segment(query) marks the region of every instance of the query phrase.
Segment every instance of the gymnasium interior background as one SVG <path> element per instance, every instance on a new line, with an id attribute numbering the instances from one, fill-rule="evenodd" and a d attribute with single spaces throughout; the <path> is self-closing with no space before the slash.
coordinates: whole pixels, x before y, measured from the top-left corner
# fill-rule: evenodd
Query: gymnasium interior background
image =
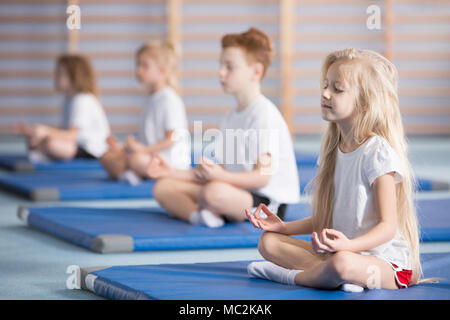
<path id="1" fill-rule="evenodd" d="M 169 39 L 175 42 L 181 50 L 181 92 L 187 108 L 190 124 L 195 120 L 202 120 L 205 127 L 215 127 L 233 102 L 232 98 L 223 94 L 217 75 L 221 37 L 226 33 L 243 31 L 252 26 L 259 27 L 272 37 L 276 54 L 263 85 L 263 93 L 279 107 L 294 134 L 320 134 L 324 125 L 318 110 L 320 64 L 328 52 L 345 47 L 365 48 L 381 52 L 396 64 L 400 74 L 399 91 L 401 109 L 407 134 L 450 135 L 449 71 L 450 41 L 450 5 L 448 1 L 400 0 L 393 1 L 333 0 L 139 0 L 124 1 L 112 0 L 82 0 L 76 1 L 44 0 L 40 1 L 22 0 L 12 1 L 2 0 L 0 8 L 0 84 L 0 133 L 7 134 L 11 132 L 11 124 L 17 120 L 58 124 L 62 97 L 54 93 L 53 82 L 55 59 L 62 52 L 79 52 L 90 58 L 97 73 L 101 99 L 113 129 L 117 134 L 136 132 L 145 94 L 134 77 L 135 51 L 145 41 L 151 39 Z M 80 8 L 80 29 L 68 29 L 67 22 L 73 15 L 65 11 L 73 3 Z"/>
<path id="2" fill-rule="evenodd" d="M 18 121 L 46 123 L 55 125 L 59 123 L 62 97 L 54 91 L 53 77 L 56 57 L 61 53 L 78 52 L 90 57 L 97 75 L 101 100 L 113 130 L 120 138 L 137 131 L 140 115 L 146 97 L 134 74 L 136 48 L 149 39 L 171 39 L 181 50 L 180 91 L 185 102 L 191 129 L 195 120 L 201 120 L 204 128 L 217 127 L 221 119 L 233 103 L 233 99 L 222 92 L 218 78 L 220 39 L 226 33 L 246 31 L 251 25 L 262 29 L 272 37 L 276 54 L 263 84 L 263 93 L 279 107 L 294 136 L 296 149 L 317 154 L 325 122 L 321 119 L 319 101 L 319 78 L 321 62 L 328 52 L 347 47 L 376 50 L 392 60 L 398 68 L 400 106 L 410 146 L 410 158 L 417 176 L 450 182 L 450 2 L 443 0 L 338 0 L 80 0 L 76 1 L 54 0 L 0 0 L 0 152 L 25 151 L 24 141 L 12 134 L 12 125 Z M 98 255 L 24 226 L 16 217 L 17 206 L 31 203 L 0 190 L 0 277 L 3 289 L 0 298 L 96 299 L 93 294 L 65 289 L 66 267 L 72 264 L 84 266 L 156 263 L 180 263 L 256 259 L 260 257 L 255 249 L 194 250 L 124 254 Z M 68 203 L 64 205 L 115 206 L 146 206 L 150 201 L 105 201 Z M 422 245 L 422 252 L 450 251 L 450 244 L 437 242 Z M 71 4 L 79 7 L 80 29 L 69 29 L 73 11 L 66 11 Z M 423 193 L 421 198 L 450 197 L 449 190 Z"/>

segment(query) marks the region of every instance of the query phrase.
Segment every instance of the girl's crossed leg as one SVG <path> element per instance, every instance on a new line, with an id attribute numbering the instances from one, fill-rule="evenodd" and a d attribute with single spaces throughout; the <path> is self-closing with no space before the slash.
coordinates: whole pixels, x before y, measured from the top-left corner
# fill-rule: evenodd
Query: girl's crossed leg
<path id="1" fill-rule="evenodd" d="M 262 256 L 269 261 L 287 269 L 291 269 L 304 270 L 295 276 L 295 284 L 305 286 L 326 289 L 334 289 L 345 283 L 350 283 L 369 288 L 397 289 L 395 278 L 394 271 L 388 263 L 381 259 L 376 257 L 345 251 L 337 252 L 333 254 L 321 255 L 315 253 L 309 242 L 294 238 L 283 234 L 270 232 L 264 232 L 258 245 L 258 248 Z"/>

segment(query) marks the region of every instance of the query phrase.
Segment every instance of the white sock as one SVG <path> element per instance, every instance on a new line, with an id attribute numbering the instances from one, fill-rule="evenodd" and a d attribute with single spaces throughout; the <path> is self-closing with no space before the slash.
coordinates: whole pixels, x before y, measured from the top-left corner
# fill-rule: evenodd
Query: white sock
<path id="1" fill-rule="evenodd" d="M 200 212 L 200 223 L 207 226 L 211 228 L 215 228 L 223 226 L 225 223 L 224 219 L 215 215 L 210 211 L 206 209 L 202 209 Z"/>
<path id="2" fill-rule="evenodd" d="M 51 161 L 51 158 L 50 158 L 40 151 L 38 150 L 30 150 L 28 154 L 28 158 L 30 162 L 35 163 L 47 163 Z"/>
<path id="3" fill-rule="evenodd" d="M 287 269 L 279 266 L 271 262 L 267 261 L 262 261 L 260 262 L 253 262 L 248 265 L 247 270 L 251 276 L 291 285 L 295 285 L 295 277 L 299 272 L 303 272 L 303 270 Z M 348 292 L 363 292 L 364 288 L 360 286 L 355 284 L 348 283 L 341 286 L 341 290 Z"/>
<path id="4" fill-rule="evenodd" d="M 125 181 L 134 186 L 140 184 L 141 182 L 141 178 L 132 170 L 128 169 L 119 176 L 118 180 L 121 181 Z"/>
<path id="5" fill-rule="evenodd" d="M 299 272 L 303 272 L 303 270 L 287 269 L 279 266 L 271 262 L 267 261 L 262 261 L 260 262 L 253 262 L 248 265 L 247 270 L 250 276 L 266 279 L 273 281 L 291 285 L 295 285 L 295 277 Z"/>
<path id="6" fill-rule="evenodd" d="M 189 222 L 193 225 L 198 225 L 200 222 L 200 215 L 198 211 L 193 211 L 195 212 L 192 212 L 189 218 Z"/>
<path id="7" fill-rule="evenodd" d="M 341 290 L 347 292 L 363 292 L 364 290 L 364 288 L 358 285 L 349 283 L 348 283 L 341 285 Z"/>

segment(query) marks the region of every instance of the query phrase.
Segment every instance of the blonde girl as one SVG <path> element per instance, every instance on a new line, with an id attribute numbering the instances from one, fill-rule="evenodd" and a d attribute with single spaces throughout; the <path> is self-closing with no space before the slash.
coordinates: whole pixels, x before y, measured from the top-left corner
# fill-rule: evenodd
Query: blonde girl
<path id="1" fill-rule="evenodd" d="M 180 135 L 175 135 L 176 131 L 185 130 L 187 133 L 187 120 L 184 103 L 176 92 L 177 84 L 177 52 L 171 43 L 162 43 L 158 41 L 151 41 L 141 46 L 136 52 L 136 77 L 149 93 L 148 103 L 144 109 L 142 116 L 138 139 L 131 135 L 127 137 L 125 146 L 121 145 L 113 135 L 108 138 L 109 150 L 100 161 L 113 178 L 119 179 L 123 177 L 131 182 L 144 178 L 148 178 L 146 171 L 154 152 L 158 152 L 163 158 L 176 168 L 185 169 L 190 166 L 190 141 Z"/>
<path id="2" fill-rule="evenodd" d="M 17 126 L 18 133 L 27 137 L 28 145 L 30 152 L 30 160 L 42 160 L 61 159 L 68 160 L 74 158 L 97 158 L 103 155 L 107 148 L 105 140 L 110 133 L 109 123 L 103 108 L 99 101 L 94 71 L 88 59 L 82 55 L 74 54 L 65 54 L 58 57 L 55 72 L 55 87 L 57 91 L 63 93 L 65 97 L 60 128 L 41 124 L 27 125 L 22 123 Z"/>
<path id="3" fill-rule="evenodd" d="M 251 263 L 247 268 L 251 275 L 285 283 L 321 288 L 342 288 L 347 291 L 359 291 L 364 288 L 380 288 L 391 289 L 404 288 L 417 283 L 422 275 L 419 253 L 419 237 L 416 211 L 413 203 L 414 179 L 407 157 L 407 146 L 400 114 L 397 90 L 397 70 L 391 62 L 376 52 L 351 48 L 333 52 L 327 56 L 322 66 L 321 83 L 321 108 L 322 118 L 330 123 L 322 140 L 317 177 L 312 181 L 312 216 L 301 220 L 285 223 L 280 220 L 264 206 L 258 207 L 253 216 L 246 210 L 247 215 L 255 227 L 265 230 L 257 248 L 267 261 Z M 312 234 L 311 242 L 303 241 L 289 236 L 297 234 Z M 260 209 L 266 213 L 266 218 L 261 218 Z"/>

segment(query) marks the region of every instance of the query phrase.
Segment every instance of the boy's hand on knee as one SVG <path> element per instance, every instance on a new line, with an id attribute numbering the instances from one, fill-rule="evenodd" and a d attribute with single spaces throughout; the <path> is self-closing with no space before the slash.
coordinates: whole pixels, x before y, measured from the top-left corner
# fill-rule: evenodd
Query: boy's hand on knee
<path id="1" fill-rule="evenodd" d="M 225 169 L 211 160 L 205 157 L 201 157 L 200 162 L 196 167 L 194 170 L 194 173 L 197 178 L 204 182 L 215 180 L 221 180 L 225 171 Z"/>

